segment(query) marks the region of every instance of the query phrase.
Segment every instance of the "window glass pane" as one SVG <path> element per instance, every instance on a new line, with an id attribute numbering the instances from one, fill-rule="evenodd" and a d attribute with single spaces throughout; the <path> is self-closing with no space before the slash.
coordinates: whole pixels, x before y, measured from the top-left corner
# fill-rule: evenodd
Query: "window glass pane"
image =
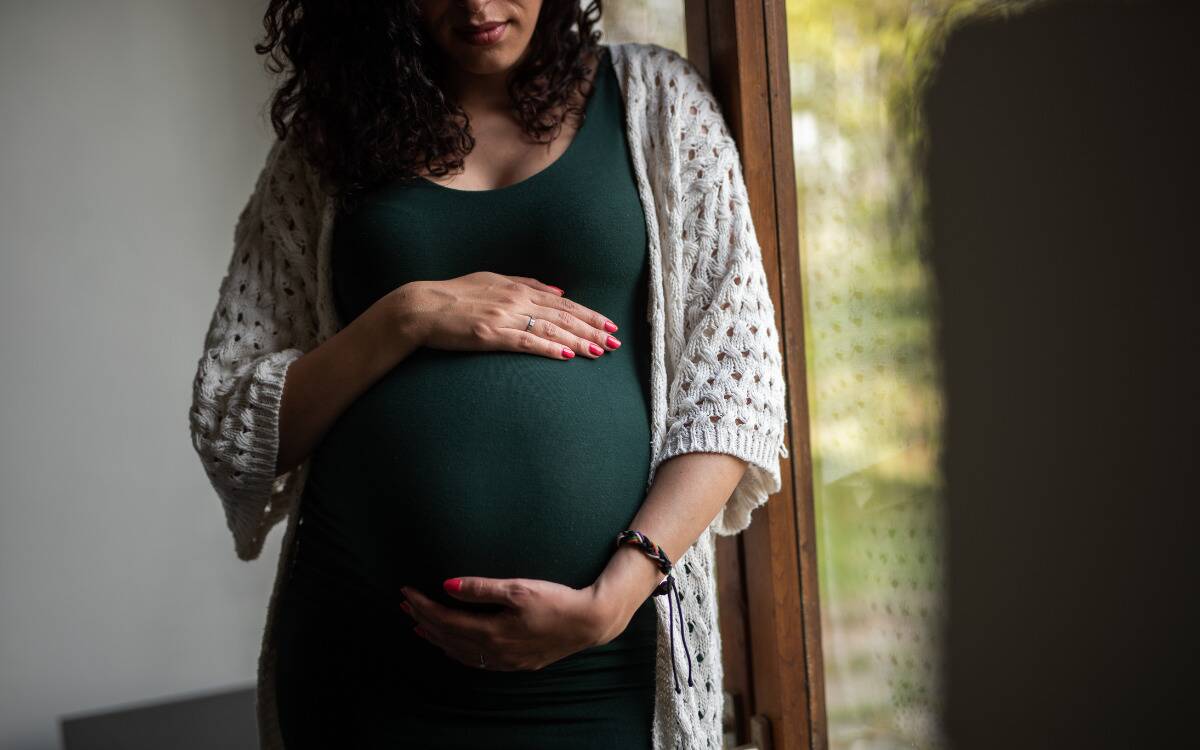
<path id="1" fill-rule="evenodd" d="M 942 402 L 939 389 L 930 269 L 922 256 L 922 191 L 914 166 L 922 138 L 916 96 L 952 20 L 1002 4 L 945 0 L 787 0 L 794 154 L 798 185 L 808 387 L 810 402 L 818 560 L 830 747 L 834 750 L 944 747 L 940 731 L 939 640 L 943 631 L 942 502 L 938 464 Z"/>
<path id="2" fill-rule="evenodd" d="M 604 4 L 602 17 L 597 27 L 603 31 L 602 41 L 612 44 L 631 41 L 657 44 L 686 55 L 686 30 L 684 20 L 684 0 L 625 0 L 621 2 L 609 2 Z M 583 8 L 589 6 L 589 0 L 583 0 Z"/>

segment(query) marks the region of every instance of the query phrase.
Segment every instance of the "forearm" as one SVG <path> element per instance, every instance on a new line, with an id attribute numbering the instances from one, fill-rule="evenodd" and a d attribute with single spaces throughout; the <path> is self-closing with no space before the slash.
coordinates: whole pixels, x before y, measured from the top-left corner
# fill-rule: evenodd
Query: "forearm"
<path id="1" fill-rule="evenodd" d="M 401 287 L 373 305 L 334 335 L 290 364 L 288 368 L 281 399 L 279 421 L 279 444 L 276 475 L 292 469 L 310 454 L 323 434 L 356 398 L 419 346 L 419 335 L 406 303 L 405 289 Z"/>
<path id="2" fill-rule="evenodd" d="M 694 452 L 675 456 L 658 466 L 651 489 L 629 527 L 640 531 L 661 547 L 673 564 L 698 540 L 729 498 L 748 466 L 746 461 L 725 453 Z M 597 599 L 613 622 L 615 632 L 605 636 L 610 638 L 622 631 L 638 608 L 665 577 L 655 562 L 644 551 L 632 545 L 623 545 L 615 551 L 608 564 L 594 585 Z"/>

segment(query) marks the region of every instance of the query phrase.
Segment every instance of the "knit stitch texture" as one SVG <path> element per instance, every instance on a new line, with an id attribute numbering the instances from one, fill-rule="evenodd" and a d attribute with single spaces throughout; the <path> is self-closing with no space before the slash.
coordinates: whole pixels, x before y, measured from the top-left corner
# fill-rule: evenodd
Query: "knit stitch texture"
<path id="1" fill-rule="evenodd" d="M 785 443 L 786 393 L 775 314 L 749 209 L 739 152 L 713 94 L 695 66 L 680 54 L 653 43 L 610 44 L 625 107 L 627 140 L 649 233 L 650 289 L 647 318 L 651 325 L 652 455 L 647 491 L 661 462 L 688 452 L 721 452 L 747 460 L 748 469 L 712 524 L 673 565 L 687 628 L 675 638 L 687 638 L 694 663 L 694 685 L 676 693 L 671 672 L 667 597 L 655 597 L 658 616 L 657 689 L 653 719 L 654 750 L 717 750 L 722 747 L 722 673 L 712 535 L 734 535 L 750 524 L 751 512 L 781 488 L 780 458 L 789 456 Z M 308 461 L 275 478 L 280 403 L 288 365 L 337 332 L 340 325 L 333 303 L 330 264 L 334 203 L 292 137 L 274 142 L 247 203 L 236 221 L 233 250 L 196 369 L 189 418 L 192 443 L 221 502 L 239 559 L 257 559 L 269 529 L 287 519 L 273 593 L 268 604 L 258 668 L 258 720 L 262 748 L 282 748 L 275 709 L 273 624 L 276 599 L 292 553 L 299 501 L 308 472 Z"/>

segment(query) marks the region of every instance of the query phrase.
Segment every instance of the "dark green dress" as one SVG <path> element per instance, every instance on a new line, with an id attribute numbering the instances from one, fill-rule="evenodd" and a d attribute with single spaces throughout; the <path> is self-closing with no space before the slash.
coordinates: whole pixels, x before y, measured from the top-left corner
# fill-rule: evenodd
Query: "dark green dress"
<path id="1" fill-rule="evenodd" d="M 539 278 L 617 323 L 622 346 L 593 360 L 582 355 L 563 361 L 525 353 L 418 349 L 361 395 L 333 424 L 314 453 L 299 518 L 294 563 L 285 581 L 277 615 L 277 703 L 287 747 L 596 749 L 649 750 L 655 690 L 656 615 L 649 596 L 621 637 L 534 671 L 488 671 L 460 664 L 411 631 L 410 621 L 399 607 L 401 585 L 412 585 L 443 604 L 473 608 L 446 595 L 440 583 L 451 576 L 528 577 L 584 588 L 594 582 L 614 552 L 614 537 L 630 525 L 644 499 L 650 459 L 647 229 L 625 140 L 623 101 L 606 46 L 584 123 L 562 155 L 542 171 L 518 183 L 491 191 L 461 191 L 421 179 L 375 189 L 354 214 L 338 217 L 333 240 L 333 281 L 339 316 L 347 323 L 397 286 L 412 280 L 442 280 L 481 270 Z"/>

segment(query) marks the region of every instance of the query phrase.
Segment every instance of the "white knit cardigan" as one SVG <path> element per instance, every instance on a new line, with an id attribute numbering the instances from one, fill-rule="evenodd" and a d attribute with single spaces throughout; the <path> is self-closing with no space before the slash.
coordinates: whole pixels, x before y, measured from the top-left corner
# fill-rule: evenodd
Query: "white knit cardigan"
<path id="1" fill-rule="evenodd" d="M 748 206 L 739 153 L 718 104 L 697 68 L 678 53 L 652 43 L 609 44 L 625 104 L 627 140 L 648 230 L 650 291 L 647 318 L 651 326 L 652 456 L 647 491 L 660 462 L 687 452 L 726 452 L 750 462 L 747 471 L 711 525 L 673 565 L 686 628 L 675 627 L 675 640 L 687 638 L 695 684 L 688 686 L 682 644 L 678 644 L 679 694 L 672 670 L 667 597 L 655 596 L 658 618 L 657 690 L 653 720 L 654 750 L 719 750 L 722 746 L 722 665 L 713 559 L 713 534 L 734 535 L 749 525 L 751 511 L 781 487 L 779 457 L 787 457 L 785 386 L 775 315 Z M 330 244 L 335 206 L 292 137 L 274 142 L 252 194 L 237 220 L 233 250 L 197 367 L 189 416 L 192 443 L 222 504 L 239 559 L 257 559 L 269 529 L 287 518 L 274 589 L 268 604 L 258 668 L 258 723 L 262 748 L 282 748 L 275 707 L 273 622 L 276 599 L 289 562 L 308 461 L 275 478 L 280 398 L 288 366 L 340 328 L 331 293 Z"/>

